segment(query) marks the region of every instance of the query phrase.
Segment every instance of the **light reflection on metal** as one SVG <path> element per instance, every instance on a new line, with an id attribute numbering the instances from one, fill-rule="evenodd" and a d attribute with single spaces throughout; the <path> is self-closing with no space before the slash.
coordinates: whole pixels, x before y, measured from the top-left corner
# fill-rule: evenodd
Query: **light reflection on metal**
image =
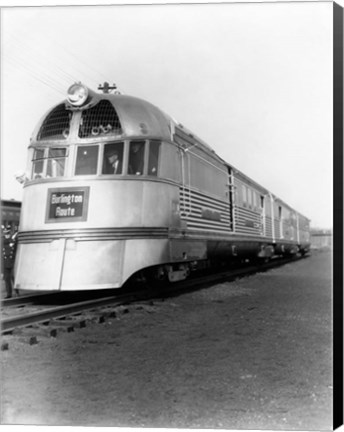
<path id="1" fill-rule="evenodd" d="M 87 100 L 89 95 L 89 91 L 87 87 L 84 85 L 80 83 L 76 83 L 69 87 L 69 88 L 67 92 L 67 98 L 70 103 L 74 106 L 80 106 L 84 104 Z"/>

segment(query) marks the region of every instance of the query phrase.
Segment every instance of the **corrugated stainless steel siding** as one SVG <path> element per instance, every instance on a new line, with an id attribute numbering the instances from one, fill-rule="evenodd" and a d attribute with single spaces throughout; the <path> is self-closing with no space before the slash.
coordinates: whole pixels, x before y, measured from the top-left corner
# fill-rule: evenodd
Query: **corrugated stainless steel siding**
<path id="1" fill-rule="evenodd" d="M 236 232 L 239 233 L 255 235 L 262 235 L 263 231 L 262 223 L 262 219 L 260 214 L 246 208 L 237 206 L 235 209 L 235 220 Z"/>
<path id="2" fill-rule="evenodd" d="M 191 229 L 230 233 L 231 232 L 230 221 L 230 204 L 221 200 L 196 191 L 180 187 L 180 201 L 181 219 L 187 222 L 187 227 Z M 220 220 L 213 220 L 204 217 L 203 212 L 206 209 L 220 214 Z"/>

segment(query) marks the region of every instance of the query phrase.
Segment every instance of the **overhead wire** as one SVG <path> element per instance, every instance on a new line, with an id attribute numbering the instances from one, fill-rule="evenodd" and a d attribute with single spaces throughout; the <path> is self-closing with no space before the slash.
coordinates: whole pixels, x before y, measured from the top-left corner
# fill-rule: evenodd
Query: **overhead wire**
<path id="1" fill-rule="evenodd" d="M 94 73 L 96 73 L 97 77 L 102 76 L 103 80 L 107 80 L 107 79 L 103 73 L 94 68 L 94 65 L 87 64 L 85 61 L 81 60 L 79 53 L 78 54 L 74 53 L 68 48 L 66 46 L 62 46 L 57 40 L 52 38 L 51 36 L 47 36 L 53 44 L 59 47 L 71 58 L 75 61 L 81 63 L 79 64 L 83 66 L 82 73 L 85 74 L 85 67 L 90 70 Z"/>
<path id="2" fill-rule="evenodd" d="M 55 82 L 48 77 L 50 76 L 45 76 L 44 74 L 40 74 L 37 70 L 32 68 L 32 67 L 21 60 L 19 58 L 15 58 L 4 54 L 5 59 L 10 63 L 16 68 L 23 69 L 24 73 L 28 73 L 34 78 L 38 81 L 59 93 L 60 94 L 64 94 L 65 92 L 59 87 L 57 82 Z"/>
<path id="3" fill-rule="evenodd" d="M 44 58 L 44 53 L 37 46 L 34 42 L 28 44 L 14 36 L 11 41 L 12 48 L 11 53 L 17 52 L 21 55 L 14 58 L 14 55 L 6 56 L 6 52 L 10 49 L 5 50 L 5 57 L 11 58 L 12 62 L 16 62 L 21 64 L 22 68 L 29 69 L 32 76 L 37 76 L 40 80 L 43 75 L 45 83 L 46 85 L 48 80 L 54 88 L 59 81 L 61 86 L 64 89 L 72 83 L 70 82 L 75 82 L 80 81 L 80 77 L 76 73 L 72 74 L 61 68 L 59 64 L 68 64 L 68 61 L 59 61 L 58 65 L 56 60 L 49 59 L 49 63 L 43 60 Z M 30 54 L 29 58 L 24 54 L 29 52 Z M 85 68 L 83 68 L 82 74 L 85 75 Z M 53 79 L 51 78 L 52 74 L 52 69 L 54 74 Z"/>
<path id="4" fill-rule="evenodd" d="M 30 74 L 26 75 L 25 86 L 27 89 L 29 86 L 32 91 L 30 93 L 33 95 L 37 92 L 41 90 L 42 84 L 45 86 L 49 87 L 49 89 L 54 90 L 54 95 L 57 94 L 61 95 L 62 94 L 60 90 L 54 89 L 50 85 L 41 82 L 41 80 L 34 77 Z M 4 80 L 2 81 L 5 83 L 9 82 L 9 80 L 13 77 L 12 66 L 10 71 L 10 69 L 5 70 L 3 73 Z"/>
<path id="5" fill-rule="evenodd" d="M 50 64 L 54 66 L 54 70 L 55 74 L 70 84 L 70 81 L 79 81 L 80 75 L 84 76 L 91 81 L 98 81 L 99 79 L 100 72 L 95 69 L 81 60 L 80 59 L 80 54 L 78 55 L 73 53 L 65 47 L 60 44 L 53 38 L 46 34 L 45 37 L 45 41 L 50 41 L 51 48 L 50 51 L 56 51 L 56 47 L 61 49 L 63 54 L 67 54 L 71 61 L 59 61 L 57 64 L 57 61 L 49 57 Z M 20 40 L 14 35 L 13 39 L 19 48 L 20 49 L 22 44 L 24 46 L 26 53 L 29 49 L 37 54 L 39 59 L 46 57 L 46 53 L 39 49 L 37 44 L 33 43 L 29 46 L 24 42 Z M 73 75 L 60 67 L 60 64 L 70 64 L 78 62 L 83 65 L 81 70 L 73 65 L 74 73 Z M 89 74 L 89 70 L 93 70 L 97 77 L 97 80 L 93 79 L 95 78 Z M 46 68 L 47 67 L 46 63 L 42 63 L 40 60 L 41 68 Z M 71 70 L 70 66 L 68 70 Z"/>
<path id="6" fill-rule="evenodd" d="M 52 89 L 60 94 L 65 94 L 66 87 L 70 85 L 71 81 L 76 82 L 81 80 L 87 85 L 84 79 L 87 78 L 91 81 L 99 83 L 100 76 L 106 81 L 110 81 L 104 74 L 96 69 L 93 64 L 87 63 L 69 49 L 61 44 L 49 35 L 45 35 L 44 39 L 50 42 L 51 49 L 48 51 L 55 52 L 58 47 L 69 60 L 57 60 L 47 56 L 42 44 L 39 44 L 32 40 L 20 38 L 16 35 L 11 35 L 11 39 L 4 47 L 3 55 L 14 67 L 19 67 L 24 73 L 28 73 L 39 82 Z M 73 63 L 73 68 L 62 68 L 61 65 L 67 65 Z M 16 56 L 16 52 L 21 54 Z M 97 76 L 96 81 L 93 76 Z M 60 59 L 62 57 L 55 57 Z"/>
<path id="7" fill-rule="evenodd" d="M 49 63 L 54 67 L 54 72 L 55 80 L 58 78 L 65 82 L 69 82 L 76 79 L 76 76 L 71 74 L 65 70 L 61 68 L 59 64 L 55 61 L 48 57 L 45 51 L 43 53 L 44 48 L 42 46 L 42 50 L 39 50 L 36 44 L 34 43 L 29 44 L 25 42 L 20 40 L 14 36 L 13 39 L 15 45 L 18 52 L 23 54 L 30 53 L 30 57 L 25 60 L 26 62 L 34 63 L 35 67 L 39 66 L 41 70 L 45 71 L 51 69 L 47 67 L 49 58 Z"/>
<path id="8" fill-rule="evenodd" d="M 4 55 L 4 59 L 9 61 L 12 65 L 19 66 L 19 70 L 25 70 L 25 71 L 30 73 L 31 75 L 35 77 L 35 76 L 39 77 L 45 81 L 51 83 L 52 86 L 58 89 L 60 84 L 59 80 L 56 80 L 51 77 L 51 74 L 45 72 L 45 71 L 35 67 L 35 66 L 31 64 L 24 59 L 20 57 L 15 57 L 14 55 L 10 55 L 5 53 Z"/>
<path id="9" fill-rule="evenodd" d="M 90 81 L 99 83 L 99 76 L 105 81 L 110 81 L 109 78 L 104 75 L 101 71 L 94 67 L 94 61 L 92 64 L 84 62 L 82 59 L 79 52 L 77 53 L 71 51 L 70 47 L 63 46 L 55 39 L 49 35 L 45 35 L 45 39 L 50 40 L 52 47 L 56 46 L 62 50 L 65 55 L 66 53 L 70 60 L 74 63 L 73 67 L 75 71 L 89 79 L 90 77 Z M 75 64 L 79 62 L 79 67 Z M 67 60 L 65 63 L 68 64 Z M 96 75 L 96 79 L 94 78 Z M 81 67 L 81 69 L 78 68 Z M 89 74 L 92 73 L 92 75 Z"/>

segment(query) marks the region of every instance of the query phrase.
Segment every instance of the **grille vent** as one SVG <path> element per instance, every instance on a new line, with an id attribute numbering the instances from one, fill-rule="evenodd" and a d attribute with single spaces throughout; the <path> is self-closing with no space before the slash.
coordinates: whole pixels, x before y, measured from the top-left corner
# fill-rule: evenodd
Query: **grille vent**
<path id="1" fill-rule="evenodd" d="M 66 110 L 65 103 L 59 105 L 48 114 L 41 127 L 37 137 L 38 140 L 55 139 L 66 139 L 69 134 L 70 121 L 72 114 L 70 111 Z"/>
<path id="2" fill-rule="evenodd" d="M 82 116 L 80 125 L 79 130 L 79 136 L 80 138 L 100 136 L 104 136 L 107 134 L 121 134 L 122 132 L 121 125 L 117 114 L 112 104 L 107 100 L 101 100 L 97 105 L 89 109 L 82 112 Z"/>

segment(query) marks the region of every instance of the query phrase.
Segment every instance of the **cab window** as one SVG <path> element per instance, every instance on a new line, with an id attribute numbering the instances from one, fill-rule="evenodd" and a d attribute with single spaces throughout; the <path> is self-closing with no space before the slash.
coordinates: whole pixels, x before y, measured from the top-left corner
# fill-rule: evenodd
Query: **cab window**
<path id="1" fill-rule="evenodd" d="M 104 146 L 104 156 L 103 161 L 102 174 L 122 174 L 123 170 L 123 152 L 124 142 L 119 142 L 121 143 L 116 143 L 108 144 Z"/>
<path id="2" fill-rule="evenodd" d="M 142 175 L 144 171 L 144 157 L 145 145 L 145 141 L 132 141 L 131 143 L 130 141 L 129 155 L 128 174 L 137 175 Z"/>
<path id="3" fill-rule="evenodd" d="M 33 158 L 32 163 L 33 161 L 32 175 L 32 179 L 42 178 L 43 177 L 44 157 L 44 149 L 35 149 Z"/>
<path id="4" fill-rule="evenodd" d="M 65 168 L 66 154 L 66 149 L 64 148 L 50 148 L 48 149 L 47 172 L 47 177 L 59 177 L 64 175 Z"/>
<path id="5" fill-rule="evenodd" d="M 161 142 L 157 141 L 151 141 L 150 144 L 149 149 L 148 170 L 148 175 L 157 176 L 158 174 L 158 167 L 159 157 Z"/>
<path id="6" fill-rule="evenodd" d="M 99 145 L 95 146 L 82 146 L 78 147 L 77 153 L 77 157 L 75 171 L 75 175 L 95 175 L 97 172 L 98 155 L 99 149 Z"/>

